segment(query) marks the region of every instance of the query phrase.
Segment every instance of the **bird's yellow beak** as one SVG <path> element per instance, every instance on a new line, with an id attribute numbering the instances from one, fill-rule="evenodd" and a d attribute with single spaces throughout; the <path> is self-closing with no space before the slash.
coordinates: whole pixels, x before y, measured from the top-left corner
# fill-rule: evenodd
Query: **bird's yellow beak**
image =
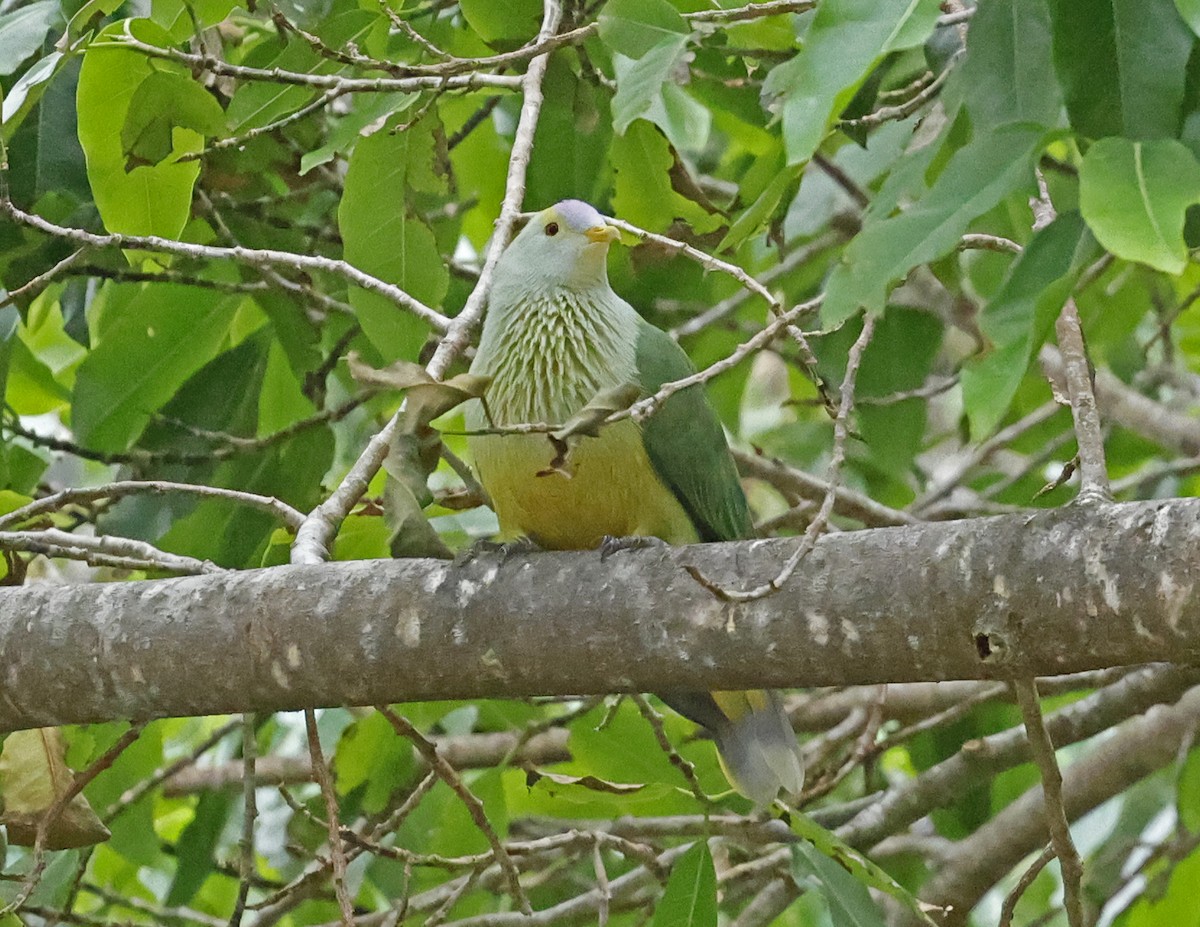
<path id="1" fill-rule="evenodd" d="M 594 243 L 611 243 L 619 239 L 620 233 L 616 227 L 605 224 L 591 227 L 584 233 L 589 240 Z"/>

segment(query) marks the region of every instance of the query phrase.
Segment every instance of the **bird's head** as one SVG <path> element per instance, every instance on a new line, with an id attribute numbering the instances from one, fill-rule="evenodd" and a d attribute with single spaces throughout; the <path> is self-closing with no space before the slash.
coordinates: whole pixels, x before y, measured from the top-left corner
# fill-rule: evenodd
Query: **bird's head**
<path id="1" fill-rule="evenodd" d="M 620 234 L 593 206 L 578 200 L 564 200 L 536 214 L 515 238 L 503 255 L 497 271 L 497 283 L 503 280 L 518 281 L 525 288 L 543 290 L 567 289 L 580 290 L 607 283 L 606 258 L 609 246 Z"/>

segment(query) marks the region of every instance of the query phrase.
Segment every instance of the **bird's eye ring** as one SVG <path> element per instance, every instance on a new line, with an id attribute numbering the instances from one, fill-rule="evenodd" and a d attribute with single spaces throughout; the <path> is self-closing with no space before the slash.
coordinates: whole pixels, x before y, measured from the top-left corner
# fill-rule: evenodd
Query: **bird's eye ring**
<path id="1" fill-rule="evenodd" d="M 550 222 L 545 227 L 544 231 L 547 236 L 555 236 L 559 231 L 559 225 L 555 222 Z"/>

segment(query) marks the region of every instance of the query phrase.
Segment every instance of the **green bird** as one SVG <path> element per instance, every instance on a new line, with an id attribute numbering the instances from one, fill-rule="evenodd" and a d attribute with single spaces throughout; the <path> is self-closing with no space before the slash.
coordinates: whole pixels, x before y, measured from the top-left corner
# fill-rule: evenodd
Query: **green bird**
<path id="1" fill-rule="evenodd" d="M 525 537 L 546 550 L 594 549 L 608 538 L 657 538 L 673 545 L 752 538 L 751 516 L 721 426 L 700 385 L 677 392 L 641 424 L 628 419 L 603 426 L 596 437 L 579 438 L 570 455 L 570 476 L 550 468 L 555 452 L 545 435 L 475 435 L 469 442 L 479 478 L 490 495 L 504 538 Z M 609 247 L 620 235 L 593 206 L 578 200 L 566 200 L 535 215 L 510 244 L 498 262 L 480 342 L 470 371 L 492 378 L 486 397 L 493 425 L 567 421 L 601 393 L 634 383 L 647 395 L 695 370 L 684 352 L 666 333 L 646 322 L 609 284 L 606 262 Z M 726 774 L 739 791 L 760 806 L 772 801 L 780 791 L 799 792 L 804 779 L 797 741 L 775 692 L 661 694 L 669 706 L 707 729 L 715 740 Z M 488 425 L 481 407 L 467 413 L 470 428 Z"/>

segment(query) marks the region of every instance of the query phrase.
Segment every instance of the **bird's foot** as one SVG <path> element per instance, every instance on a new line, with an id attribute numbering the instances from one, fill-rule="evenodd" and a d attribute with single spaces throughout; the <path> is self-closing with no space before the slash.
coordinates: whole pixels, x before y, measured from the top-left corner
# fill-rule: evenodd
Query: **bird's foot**
<path id="1" fill-rule="evenodd" d="M 501 558 L 501 565 L 506 564 L 512 557 L 541 551 L 542 549 L 537 543 L 527 536 L 522 536 L 513 540 L 504 542 L 498 542 L 487 539 L 480 539 L 458 553 L 454 559 L 455 566 L 463 566 L 480 556 L 486 554 L 498 553 Z"/>
<path id="2" fill-rule="evenodd" d="M 602 540 L 599 546 L 602 561 L 621 551 L 647 549 L 668 546 L 665 541 L 653 536 L 616 536 L 606 535 Z"/>

